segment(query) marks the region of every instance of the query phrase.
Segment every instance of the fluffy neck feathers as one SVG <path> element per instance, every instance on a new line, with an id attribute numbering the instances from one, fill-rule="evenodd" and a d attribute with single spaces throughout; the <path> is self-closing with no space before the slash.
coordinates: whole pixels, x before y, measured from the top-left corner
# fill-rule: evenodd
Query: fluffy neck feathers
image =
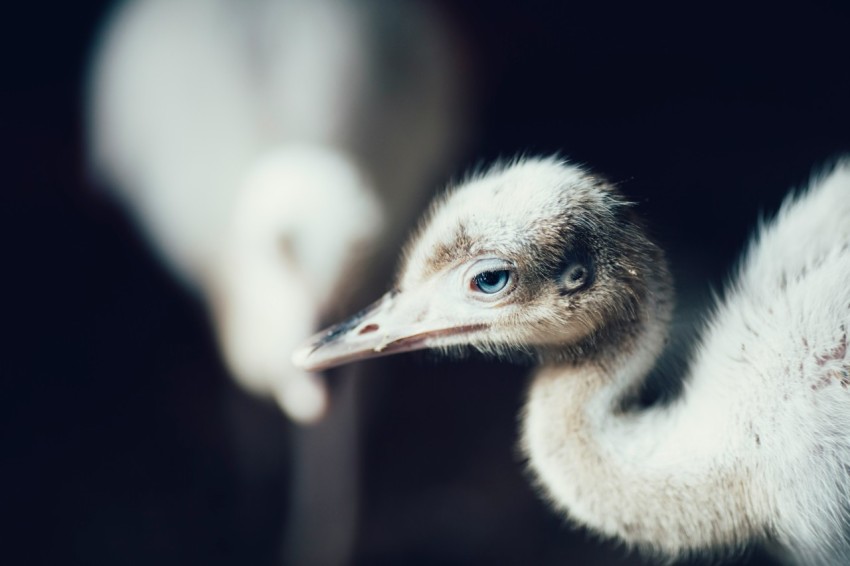
<path id="1" fill-rule="evenodd" d="M 548 363 L 538 371 L 531 386 L 523 418 L 522 446 L 539 485 L 553 504 L 581 522 L 606 535 L 618 537 L 629 544 L 662 551 L 669 557 L 703 549 L 736 548 L 760 533 L 754 505 L 750 504 L 751 474 L 720 454 L 729 452 L 723 432 L 723 423 L 703 423 L 717 426 L 702 439 L 690 438 L 681 433 L 693 429 L 686 422 L 702 413 L 696 405 L 713 402 L 688 395 L 687 388 L 669 405 L 638 408 L 633 402 L 665 344 L 672 303 L 669 283 L 662 257 L 658 271 L 663 275 L 650 284 L 635 320 L 605 328 L 578 346 L 566 347 L 559 361 Z"/>

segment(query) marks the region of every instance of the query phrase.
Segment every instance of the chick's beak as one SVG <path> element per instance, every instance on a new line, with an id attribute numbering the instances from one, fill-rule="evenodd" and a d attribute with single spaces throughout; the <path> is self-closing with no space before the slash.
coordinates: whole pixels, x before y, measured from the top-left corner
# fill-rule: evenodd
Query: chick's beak
<path id="1" fill-rule="evenodd" d="M 408 294 L 391 291 L 374 303 L 345 321 L 332 326 L 314 335 L 293 353 L 292 360 L 295 365 L 310 371 L 318 371 L 356 361 L 443 345 L 452 341 L 451 338 L 482 328 L 480 324 L 458 324 L 457 318 L 445 309 L 436 309 L 428 293 Z"/>

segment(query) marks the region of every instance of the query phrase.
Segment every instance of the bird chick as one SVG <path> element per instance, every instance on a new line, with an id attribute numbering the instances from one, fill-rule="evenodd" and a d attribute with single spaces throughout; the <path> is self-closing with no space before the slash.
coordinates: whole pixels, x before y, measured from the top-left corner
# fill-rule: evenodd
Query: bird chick
<path id="1" fill-rule="evenodd" d="M 850 162 L 839 162 L 830 175 L 815 178 L 809 190 L 787 200 L 775 220 L 761 228 L 745 256 L 737 278 L 709 318 L 677 398 L 644 406 L 635 399 L 665 345 L 672 307 L 672 289 L 664 254 L 647 236 L 634 211 L 613 186 L 600 177 L 556 159 L 524 159 L 472 179 L 440 201 L 409 246 L 395 287 L 372 307 L 314 337 L 293 355 L 299 367 L 323 368 L 370 357 L 427 348 L 452 352 L 469 346 L 495 355 L 534 354 L 541 364 L 533 377 L 522 417 L 521 444 L 539 488 L 554 507 L 595 532 L 670 558 L 697 552 L 723 553 L 757 542 L 767 543 L 790 562 L 834 565 L 850 561 L 850 499 L 850 393 L 848 389 L 850 305 Z"/>

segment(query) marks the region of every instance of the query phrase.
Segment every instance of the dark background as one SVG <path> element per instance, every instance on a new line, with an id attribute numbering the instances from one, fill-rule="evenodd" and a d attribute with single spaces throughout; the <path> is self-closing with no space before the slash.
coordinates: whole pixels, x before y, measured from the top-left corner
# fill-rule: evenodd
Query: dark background
<path id="1" fill-rule="evenodd" d="M 2 135 L 4 180 L 0 198 L 4 298 L 1 414 L 3 562 L 13 564 L 273 564 L 286 518 L 291 427 L 270 404 L 247 398 L 227 378 L 202 310 L 158 264 L 120 210 L 86 181 L 82 143 L 81 78 L 93 36 L 109 2 L 16 3 L 4 13 Z M 789 187 L 803 185 L 812 171 L 850 149 L 850 11 L 846 2 L 724 7 L 711 2 L 662 7 L 597 3 L 439 0 L 465 44 L 469 75 L 477 86 L 476 128 L 464 167 L 519 153 L 561 153 L 609 175 L 636 202 L 669 252 L 680 287 L 682 328 L 687 328 L 725 278 L 760 213 L 773 213 Z M 388 362 L 398 375 L 369 384 L 379 390 L 362 435 L 362 508 L 356 548 L 356 564 L 583 564 L 642 563 L 636 558 L 570 529 L 538 500 L 526 482 L 514 446 L 526 370 L 475 361 L 440 366 L 411 355 Z M 250 447 L 233 439 L 232 412 L 251 413 Z M 242 465 L 245 451 L 261 461 L 267 474 L 246 486 Z"/>

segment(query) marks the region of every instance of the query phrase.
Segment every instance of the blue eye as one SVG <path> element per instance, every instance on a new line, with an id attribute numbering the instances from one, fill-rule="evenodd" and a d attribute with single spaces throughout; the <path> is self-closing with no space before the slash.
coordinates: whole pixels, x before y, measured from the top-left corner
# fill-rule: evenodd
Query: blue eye
<path id="1" fill-rule="evenodd" d="M 510 273 L 506 270 L 497 270 L 493 271 L 485 271 L 475 276 L 473 280 L 473 286 L 478 290 L 486 294 L 494 294 L 505 288 L 510 278 Z"/>

